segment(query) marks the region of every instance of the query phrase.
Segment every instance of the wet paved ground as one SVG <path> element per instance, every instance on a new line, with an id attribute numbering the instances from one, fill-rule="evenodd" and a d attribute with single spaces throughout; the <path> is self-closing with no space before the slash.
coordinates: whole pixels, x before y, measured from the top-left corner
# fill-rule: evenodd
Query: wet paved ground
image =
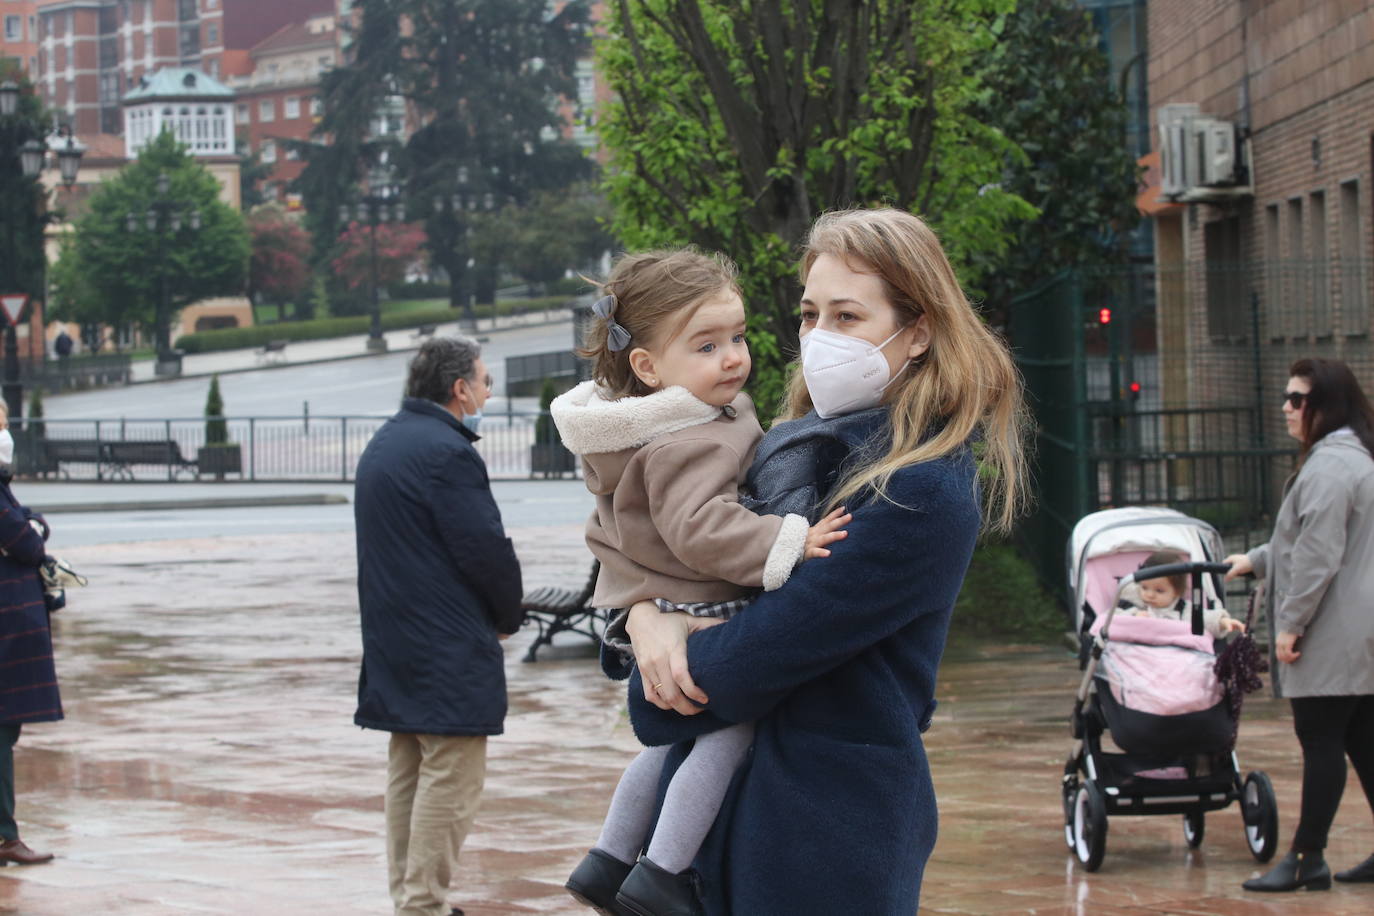
<path id="1" fill-rule="evenodd" d="M 381 796 L 386 738 L 350 725 L 359 653 L 350 534 L 256 536 L 76 547 L 63 552 L 92 582 L 57 617 L 58 656 L 68 720 L 26 728 L 17 752 L 20 822 L 29 843 L 59 856 L 52 865 L 0 869 L 0 911 L 26 914 L 387 913 Z M 1077 666 L 1062 650 L 1001 646 L 953 648 L 942 670 L 941 706 L 928 743 L 941 805 L 941 837 L 926 876 L 922 908 L 931 913 L 1282 914 L 1374 912 L 1374 885 L 1268 898 L 1244 894 L 1238 884 L 1254 872 L 1236 807 L 1210 816 L 1204 848 L 1188 852 L 1177 817 L 1113 819 L 1103 869 L 1087 876 L 1064 851 L 1058 790 Z M 463 853 L 453 900 L 471 914 L 580 913 L 560 885 L 592 839 L 615 779 L 637 746 L 621 713 L 620 689 L 603 678 L 583 646 L 571 641 L 533 666 L 519 662 L 531 634 L 526 631 L 506 643 L 512 709 L 505 735 L 493 740 L 485 803 Z M 1240 736 L 1241 765 L 1270 772 L 1280 798 L 1282 839 L 1288 840 L 1296 819 L 1298 758 L 1285 708 L 1271 700 L 1251 700 Z M 581 582 L 589 562 L 576 525 L 515 529 L 529 585 Z M 1328 851 L 1334 866 L 1347 867 L 1374 850 L 1374 829 L 1353 778 Z"/>

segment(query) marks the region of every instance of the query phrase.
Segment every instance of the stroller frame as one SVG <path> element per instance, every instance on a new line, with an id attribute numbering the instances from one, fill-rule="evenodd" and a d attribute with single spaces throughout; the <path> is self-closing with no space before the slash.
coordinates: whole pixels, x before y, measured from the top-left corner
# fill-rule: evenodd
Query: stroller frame
<path id="1" fill-rule="evenodd" d="M 1193 601 L 1192 631 L 1203 633 L 1204 576 L 1213 576 L 1213 592 L 1224 595 L 1221 579 L 1230 566 L 1215 562 L 1188 562 L 1151 567 L 1124 575 L 1117 584 L 1116 596 L 1098 633 L 1089 638 L 1083 618 L 1076 614 L 1075 623 L 1082 627 L 1080 662 L 1084 669 L 1071 718 L 1072 747 L 1061 780 L 1066 844 L 1090 873 L 1098 869 L 1104 859 L 1108 816 L 1182 815 L 1185 840 L 1191 849 L 1202 844 L 1206 812 L 1221 810 L 1239 800 L 1249 851 L 1259 863 L 1273 857 L 1278 845 L 1278 808 L 1271 781 L 1263 771 L 1253 771 L 1243 778 L 1235 748 L 1205 750 L 1195 753 L 1162 753 L 1156 757 L 1141 754 L 1105 752 L 1100 736 L 1110 731 L 1103 705 L 1116 703 L 1108 691 L 1099 691 L 1096 675 L 1122 593 L 1132 582 L 1182 574 L 1191 577 Z M 1208 523 L 1179 514 L 1118 522 L 1110 528 L 1177 522 L 1215 532 Z M 1135 773 L 1158 766 L 1184 764 L 1189 774 L 1186 779 L 1139 779 Z M 1088 538 L 1081 557 L 1069 556 L 1071 573 L 1081 593 Z M 1165 717 L 1173 723 L 1209 716 L 1210 711 Z"/>

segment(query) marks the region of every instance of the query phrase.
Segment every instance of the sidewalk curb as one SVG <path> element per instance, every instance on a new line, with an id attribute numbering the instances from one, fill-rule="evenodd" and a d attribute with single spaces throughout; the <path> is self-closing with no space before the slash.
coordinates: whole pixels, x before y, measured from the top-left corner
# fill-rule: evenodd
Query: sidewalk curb
<path id="1" fill-rule="evenodd" d="M 342 494 L 324 493 L 325 494 L 271 495 L 235 497 L 207 497 L 176 500 L 143 500 L 75 503 L 61 503 L 40 507 L 34 507 L 33 511 L 43 515 L 62 513 L 88 513 L 112 511 L 146 511 L 169 510 L 326 505 L 349 504 L 349 499 Z"/>
<path id="2" fill-rule="evenodd" d="M 390 354 L 416 352 L 421 344 L 374 352 L 364 351 L 343 355 L 295 361 L 283 361 L 204 372 L 189 373 L 171 377 L 158 377 L 128 381 L 127 386 L 154 384 L 184 380 L 209 378 L 216 375 L 229 375 L 271 369 L 279 369 L 385 356 Z M 568 317 L 474 331 L 470 335 L 480 343 L 486 342 L 489 335 L 506 331 L 551 326 L 572 322 L 571 312 Z M 258 348 L 250 347 L 237 350 L 215 351 L 224 353 L 239 352 L 254 352 Z"/>

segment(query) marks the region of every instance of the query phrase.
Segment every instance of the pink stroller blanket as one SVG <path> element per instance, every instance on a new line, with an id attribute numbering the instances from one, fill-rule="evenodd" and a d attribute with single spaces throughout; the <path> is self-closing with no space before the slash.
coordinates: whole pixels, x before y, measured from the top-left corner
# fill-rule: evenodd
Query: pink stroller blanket
<path id="1" fill-rule="evenodd" d="M 1112 619 L 1099 670 L 1109 685 L 1115 699 L 1126 708 L 1157 715 L 1176 715 L 1209 709 L 1221 701 L 1224 689 L 1213 671 L 1215 660 L 1212 637 L 1192 634 L 1190 622 L 1135 616 L 1119 611 Z M 1090 632 L 1095 633 L 1100 630 L 1105 616 L 1094 623 Z"/>

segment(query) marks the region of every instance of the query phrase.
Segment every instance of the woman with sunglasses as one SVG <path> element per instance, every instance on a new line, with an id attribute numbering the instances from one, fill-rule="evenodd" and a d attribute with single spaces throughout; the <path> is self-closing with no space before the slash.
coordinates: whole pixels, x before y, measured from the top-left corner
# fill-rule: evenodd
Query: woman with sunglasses
<path id="1" fill-rule="evenodd" d="M 1332 876 L 1323 854 L 1346 781 L 1346 755 L 1350 759 L 1374 812 L 1374 457 L 1374 411 L 1348 365 L 1336 360 L 1300 359 L 1291 366 L 1282 406 L 1288 433 L 1301 443 L 1299 468 L 1289 481 L 1269 544 L 1225 559 L 1231 566 L 1227 579 L 1250 573 L 1267 580 L 1266 596 L 1275 658 L 1274 681 L 1277 692 L 1291 701 L 1295 731 L 1304 753 L 1300 820 L 1289 853 L 1265 875 L 1243 882 L 1246 890 L 1274 892 L 1329 889 Z M 1334 877 L 1340 882 L 1374 882 L 1374 855 Z"/>

